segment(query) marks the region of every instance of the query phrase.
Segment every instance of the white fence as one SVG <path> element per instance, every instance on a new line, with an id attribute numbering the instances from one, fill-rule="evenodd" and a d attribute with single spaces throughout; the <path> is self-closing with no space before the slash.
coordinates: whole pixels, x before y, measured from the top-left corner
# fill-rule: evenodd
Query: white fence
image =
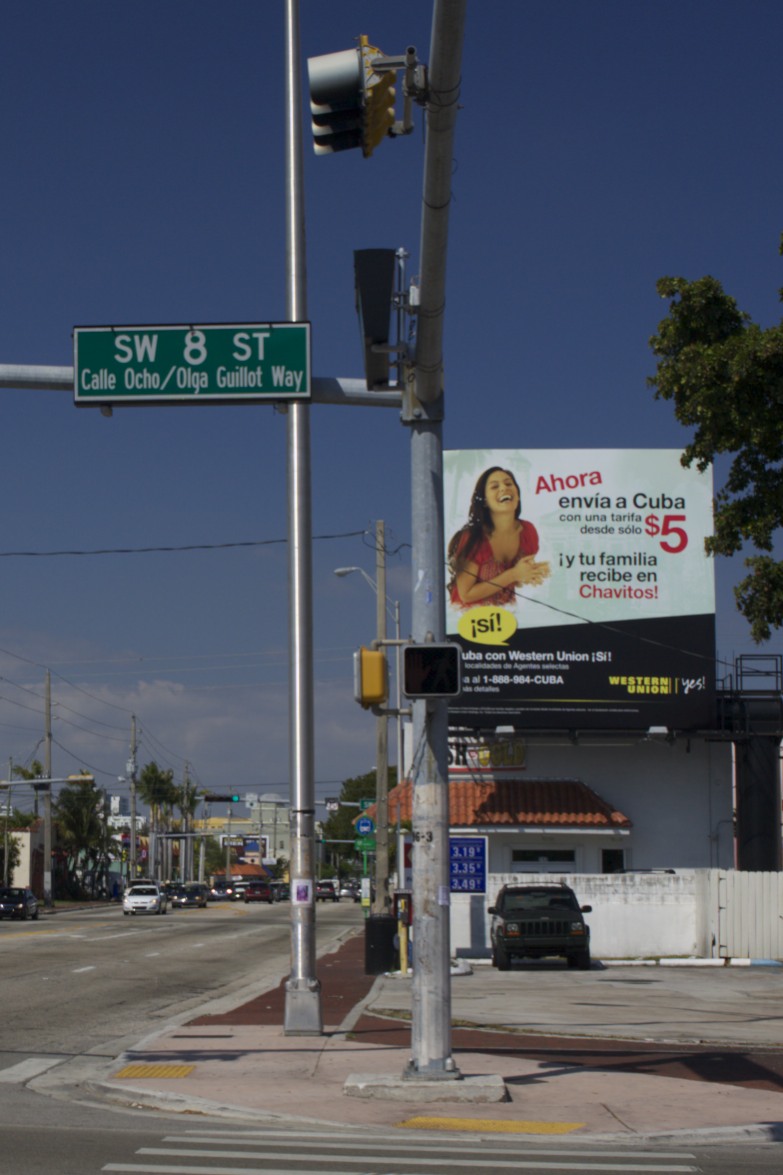
<path id="1" fill-rule="evenodd" d="M 452 953 L 467 957 L 486 957 L 490 954 L 488 908 L 502 884 L 519 884 L 564 882 L 573 888 L 581 904 L 593 906 L 587 920 L 591 929 L 592 954 L 598 959 L 688 957 L 717 958 L 783 959 L 783 873 L 744 872 L 709 869 L 677 871 L 673 873 L 489 875 L 486 895 L 453 894 L 451 919 Z"/>

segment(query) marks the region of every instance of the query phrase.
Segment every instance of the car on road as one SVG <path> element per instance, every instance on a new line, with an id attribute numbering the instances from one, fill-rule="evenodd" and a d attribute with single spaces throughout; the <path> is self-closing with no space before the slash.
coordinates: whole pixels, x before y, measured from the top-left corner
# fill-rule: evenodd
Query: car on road
<path id="1" fill-rule="evenodd" d="M 38 920 L 38 902 L 35 896 L 29 888 L 21 887 L 1 887 L 0 892 L 0 918 L 32 919 Z"/>
<path id="2" fill-rule="evenodd" d="M 271 905 L 275 900 L 272 887 L 268 881 L 259 879 L 248 883 L 244 890 L 243 899 L 245 903 L 254 902 L 266 902 Z"/>
<path id="3" fill-rule="evenodd" d="M 335 902 L 340 900 L 339 892 L 334 882 L 325 880 L 323 881 L 318 881 L 316 885 L 316 901 L 325 901 L 329 900 Z"/>
<path id="4" fill-rule="evenodd" d="M 199 883 L 184 883 L 172 888 L 169 894 L 169 900 L 172 908 L 206 908 L 207 902 L 208 889 L 206 885 Z"/>
<path id="5" fill-rule="evenodd" d="M 138 913 L 151 913 L 159 915 L 167 913 L 168 900 L 165 891 L 154 882 L 133 883 L 125 892 L 122 901 L 124 915 L 134 915 Z"/>
<path id="6" fill-rule="evenodd" d="M 501 888 L 494 903 L 488 910 L 492 918 L 490 933 L 493 965 L 500 970 L 508 970 L 513 959 L 564 956 L 569 966 L 585 970 L 591 968 L 590 932 L 583 915 L 593 910 L 589 905 L 580 905 L 575 893 L 566 884 L 535 884 L 525 885 L 509 884 Z"/>
<path id="7" fill-rule="evenodd" d="M 214 884 L 209 888 L 209 900 L 213 901 L 218 900 L 230 900 L 233 896 L 233 885 L 221 881 Z"/>
<path id="8" fill-rule="evenodd" d="M 341 899 L 346 898 L 358 903 L 361 899 L 361 886 L 356 882 L 348 881 L 342 883 L 339 890 L 339 895 Z"/>

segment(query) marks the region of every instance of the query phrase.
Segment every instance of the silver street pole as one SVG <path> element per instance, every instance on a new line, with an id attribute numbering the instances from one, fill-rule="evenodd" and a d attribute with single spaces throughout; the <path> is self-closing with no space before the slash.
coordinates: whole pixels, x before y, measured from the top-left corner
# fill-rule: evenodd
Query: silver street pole
<path id="1" fill-rule="evenodd" d="M 443 480 L 443 328 L 447 242 L 453 159 L 453 141 L 460 81 L 466 0 L 436 0 L 433 13 L 424 173 L 419 296 L 416 349 L 413 365 L 406 373 L 409 391 L 404 418 L 411 427 L 412 549 L 412 618 L 414 642 L 445 639 L 445 590 L 442 488 Z M 411 1061 L 403 1076 L 408 1078 L 441 1079 L 460 1076 L 451 1053 L 450 927 L 448 771 L 447 767 L 448 713 L 446 699 L 413 702 L 413 756 L 410 770 L 413 785 L 413 955 Z"/>
<path id="2" fill-rule="evenodd" d="M 376 821 L 375 898 L 371 906 L 374 914 L 387 914 L 389 905 L 388 881 L 389 867 L 388 812 L 388 717 L 381 713 L 376 720 Z M 378 648 L 383 649 L 386 638 L 386 611 L 387 607 L 386 588 L 385 525 L 379 519 L 376 523 L 376 607 Z"/>
<path id="3" fill-rule="evenodd" d="M 310 412 L 308 404 L 295 402 L 288 405 L 288 536 L 289 558 L 289 717 L 291 812 L 291 972 L 286 984 L 284 1030 L 287 1035 L 320 1035 L 323 1031 L 320 991 L 315 969 L 315 822 L 312 615 L 312 536 L 310 468 Z M 300 33 L 298 0 L 285 0 L 286 152 L 286 208 L 287 312 L 289 322 L 304 321 L 307 315 L 305 233 L 303 190 Z"/>

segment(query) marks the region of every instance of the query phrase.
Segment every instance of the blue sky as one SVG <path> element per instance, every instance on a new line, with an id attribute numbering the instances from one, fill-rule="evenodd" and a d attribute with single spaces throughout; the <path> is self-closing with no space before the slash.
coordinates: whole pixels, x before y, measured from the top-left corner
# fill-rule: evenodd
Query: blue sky
<path id="1" fill-rule="evenodd" d="M 448 268 L 445 443 L 448 448 L 681 448 L 688 436 L 644 383 L 655 368 L 647 341 L 667 309 L 654 290 L 658 276 L 712 274 L 765 327 L 780 319 L 783 164 L 773 132 L 783 100 L 779 55 L 783 10 L 767 0 L 556 4 L 495 0 L 468 6 L 460 117 L 457 124 Z M 140 726 L 139 758 L 181 771 L 186 760 L 203 786 L 284 792 L 288 781 L 285 417 L 268 407 L 128 408 L 107 419 L 63 393 L 0 390 L 5 495 L 0 532 L 0 759 L 25 762 L 40 751 L 45 668 L 53 674 L 55 777 L 86 765 L 105 787 L 125 771 L 132 713 Z M 283 1 L 133 0 L 5 0 L 0 68 L 4 178 L 1 190 L 0 363 L 70 364 L 74 324 L 276 321 L 285 318 Z M 333 568 L 357 564 L 374 574 L 373 529 L 384 518 L 389 549 L 388 595 L 402 603 L 403 631 L 409 621 L 409 438 L 395 411 L 318 406 L 311 409 L 314 559 L 317 795 L 374 765 L 374 721 L 352 701 L 351 651 L 375 633 L 375 599 L 361 576 L 336 579 Z M 361 356 L 354 306 L 352 250 L 404 246 L 415 275 L 419 250 L 423 140 L 420 116 L 412 136 L 384 143 L 369 161 L 355 151 L 316 159 L 305 140 L 308 294 L 315 375 L 360 376 Z M 389 55 L 413 44 L 427 61 L 432 9 L 424 0 L 301 2 L 302 57 L 350 48 L 361 32 Z M 756 651 L 730 596 L 742 566 L 719 563 L 718 654 Z M 207 551 L 21 557 L 7 552 L 88 551 L 207 544 Z"/>

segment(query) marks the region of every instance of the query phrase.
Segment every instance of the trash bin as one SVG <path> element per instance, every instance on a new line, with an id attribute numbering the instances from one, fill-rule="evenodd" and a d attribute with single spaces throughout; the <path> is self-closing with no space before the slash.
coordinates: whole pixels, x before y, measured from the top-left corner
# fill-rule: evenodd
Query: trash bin
<path id="1" fill-rule="evenodd" d="M 369 915 L 365 923 L 365 975 L 377 975 L 389 971 L 398 970 L 398 945 L 395 940 L 397 935 L 397 922 L 392 914 Z"/>

